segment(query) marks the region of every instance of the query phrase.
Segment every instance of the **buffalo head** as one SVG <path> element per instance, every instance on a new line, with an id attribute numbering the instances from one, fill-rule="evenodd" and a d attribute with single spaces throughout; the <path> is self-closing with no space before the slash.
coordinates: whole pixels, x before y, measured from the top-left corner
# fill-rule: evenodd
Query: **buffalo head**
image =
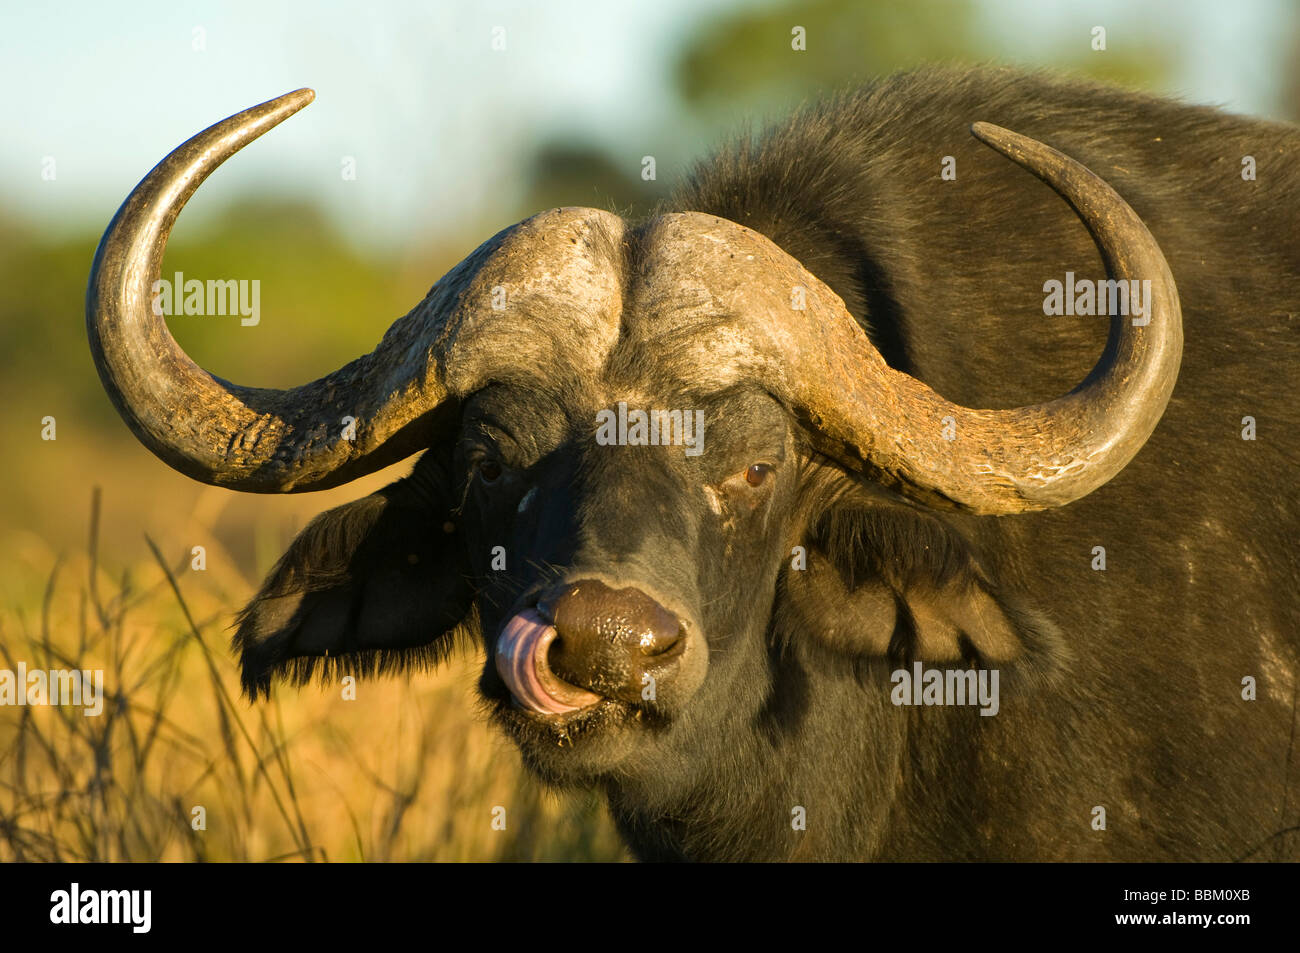
<path id="1" fill-rule="evenodd" d="M 762 708 L 781 647 L 778 628 L 856 652 L 1007 661 L 1050 628 L 993 583 L 974 550 L 933 514 L 997 515 L 1061 506 L 1101 486 L 1127 464 L 1151 433 L 1169 398 L 1181 355 L 1180 309 L 1172 277 L 1156 243 L 1132 210 L 1098 177 L 1049 147 L 999 127 L 975 123 L 973 135 L 1052 185 L 1090 228 L 1112 279 L 1151 281 L 1151 312 L 1141 325 L 1116 314 L 1105 351 L 1087 379 L 1068 394 L 1041 405 L 995 410 L 960 407 L 885 362 L 836 294 L 771 240 L 737 223 L 685 209 L 635 224 L 594 208 L 552 209 L 496 234 L 450 271 L 371 353 L 321 379 L 287 391 L 246 388 L 209 375 L 183 353 L 150 303 L 166 240 L 180 208 L 218 164 L 313 99 L 304 89 L 231 117 L 179 147 L 143 180 L 116 214 L 98 250 L 88 292 L 87 330 L 103 384 L 138 439 L 171 466 L 202 482 L 251 492 L 300 492 L 336 486 L 423 450 L 410 475 L 370 497 L 321 515 L 297 538 L 241 617 L 236 637 L 246 690 L 256 698 L 279 676 L 299 683 L 319 674 L 380 671 L 443 658 L 459 637 L 481 638 L 487 657 L 480 690 L 533 767 L 551 780 L 618 780 L 703 770 L 688 754 L 704 735 L 720 737 Z M 886 540 L 899 524 L 924 544 L 890 551 Z M 874 534 L 881 547 L 851 545 Z"/>

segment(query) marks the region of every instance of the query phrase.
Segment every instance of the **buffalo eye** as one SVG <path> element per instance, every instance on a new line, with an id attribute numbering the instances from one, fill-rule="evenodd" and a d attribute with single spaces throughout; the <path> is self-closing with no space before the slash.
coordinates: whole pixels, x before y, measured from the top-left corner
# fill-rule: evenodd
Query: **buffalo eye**
<path id="1" fill-rule="evenodd" d="M 745 472 L 745 480 L 749 486 L 756 488 L 763 484 L 773 469 L 772 465 L 757 463 L 750 466 Z"/>
<path id="2" fill-rule="evenodd" d="M 500 464 L 493 460 L 482 460 L 477 464 L 476 469 L 480 480 L 485 484 L 491 484 L 496 482 L 500 477 L 502 473 L 502 469 Z"/>

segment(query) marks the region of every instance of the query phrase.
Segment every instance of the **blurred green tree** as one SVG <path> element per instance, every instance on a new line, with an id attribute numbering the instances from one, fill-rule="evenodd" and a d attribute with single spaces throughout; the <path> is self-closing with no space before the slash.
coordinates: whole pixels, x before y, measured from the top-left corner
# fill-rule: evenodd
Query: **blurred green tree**
<path id="1" fill-rule="evenodd" d="M 617 155 L 598 144 L 582 140 L 552 138 L 534 150 L 529 163 L 529 183 L 520 214 L 526 215 L 549 208 L 576 205 L 605 208 L 633 217 L 647 212 L 659 198 L 666 194 L 668 183 L 661 179 L 656 168 L 656 177 L 651 181 L 642 176 L 642 157 L 629 151 Z"/>
<path id="2" fill-rule="evenodd" d="M 858 0 L 812 0 L 758 8 L 743 6 L 724 12 L 692 33 L 673 55 L 671 73 L 679 105 L 673 127 L 647 130 L 642 141 L 676 145 L 707 143 L 745 123 L 776 119 L 796 105 L 895 71 L 932 63 L 969 64 L 996 62 L 1049 68 L 1129 86 L 1157 90 L 1165 88 L 1173 75 L 1176 39 L 1135 21 L 1109 21 L 1105 52 L 1092 50 L 1093 16 L 1086 9 L 1062 18 L 1058 27 L 1028 51 L 1013 55 L 1002 38 L 990 33 L 981 5 L 971 0 L 919 0 L 863 3 Z M 643 213 L 668 190 L 685 165 L 669 162 L 661 165 L 657 184 L 640 181 L 636 156 L 618 154 L 594 138 L 577 134 L 544 142 L 532 156 L 523 214 L 563 204 L 597 205 L 630 214 Z"/>
<path id="3" fill-rule="evenodd" d="M 1169 77 L 1174 59 L 1173 39 L 1152 30 L 1125 29 L 1123 22 L 1111 22 L 1104 53 L 1091 48 L 1091 30 L 1096 24 L 1087 12 L 1062 18 L 1060 28 L 1027 51 L 1011 52 L 987 27 L 979 5 L 968 0 L 918 0 L 863 3 L 856 0 L 814 0 L 808 3 L 790 2 L 763 10 L 738 9 L 716 19 L 679 51 L 675 66 L 676 87 L 685 105 L 698 111 L 750 109 L 784 109 L 800 101 L 892 72 L 929 63 L 970 64 L 996 62 L 1049 67 L 1129 86 L 1158 89 Z M 802 50 L 797 49 L 796 27 L 803 29 Z"/>

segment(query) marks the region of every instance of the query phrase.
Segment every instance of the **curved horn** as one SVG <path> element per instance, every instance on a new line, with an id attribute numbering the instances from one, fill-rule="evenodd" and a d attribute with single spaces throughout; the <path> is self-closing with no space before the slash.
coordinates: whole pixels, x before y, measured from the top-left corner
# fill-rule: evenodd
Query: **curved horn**
<path id="1" fill-rule="evenodd" d="M 1060 506 L 1086 495 L 1115 476 L 1144 445 L 1163 413 L 1176 380 L 1182 352 L 1181 312 L 1175 283 L 1160 248 L 1138 216 L 1107 183 L 1074 160 L 1040 142 L 987 123 L 975 123 L 971 134 L 1045 181 L 1071 205 L 1091 232 L 1112 281 L 1151 281 L 1147 317 L 1141 322 L 1126 315 L 1112 315 L 1107 346 L 1087 379 L 1063 397 L 1041 404 L 1002 410 L 971 409 L 947 401 L 917 379 L 888 367 L 841 301 L 819 282 L 808 303 L 807 322 L 800 322 L 794 360 L 774 376 L 784 397 L 807 414 L 821 450 L 855 468 L 875 470 L 926 499 L 936 496 L 981 514 L 1008 514 Z M 955 421 L 955 440 L 943 439 L 945 417 Z"/>
<path id="2" fill-rule="evenodd" d="M 345 483 L 427 448 L 444 424 L 437 411 L 500 376 L 533 375 L 556 385 L 589 378 L 619 333 L 623 221 L 610 213 L 584 208 L 553 209 L 498 232 L 439 280 L 420 304 L 390 327 L 375 351 L 314 382 L 287 390 L 248 388 L 227 382 L 198 367 L 177 345 L 152 300 L 168 235 L 184 203 L 223 161 L 313 100 L 313 90 L 303 88 L 232 116 L 182 144 L 144 178 L 119 209 L 97 249 L 87 291 L 86 320 L 92 354 L 106 390 L 135 435 L 163 461 L 196 480 L 246 492 L 314 491 Z"/>
<path id="3" fill-rule="evenodd" d="M 162 316 L 153 310 L 154 291 L 168 235 L 182 207 L 211 172 L 240 149 L 314 100 L 313 90 L 301 89 L 239 113 L 207 129 L 177 148 L 145 177 L 121 206 L 104 234 L 94 260 L 87 293 L 86 320 L 91 349 L 101 380 L 121 415 L 142 442 L 168 464 L 199 481 L 246 491 L 279 492 L 321 489 L 343 483 L 402 459 L 426 445 L 430 419 L 424 416 L 447 396 L 440 380 L 427 378 L 428 348 L 419 346 L 424 322 L 404 319 L 393 326 L 376 351 L 314 382 L 288 390 L 249 388 L 228 383 L 197 366 L 174 341 Z M 355 418 L 355 439 L 343 440 L 344 417 Z"/>

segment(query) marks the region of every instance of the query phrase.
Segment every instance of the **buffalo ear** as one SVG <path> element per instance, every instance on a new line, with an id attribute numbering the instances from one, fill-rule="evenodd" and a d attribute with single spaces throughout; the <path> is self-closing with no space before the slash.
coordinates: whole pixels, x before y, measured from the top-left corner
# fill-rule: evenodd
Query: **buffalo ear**
<path id="1" fill-rule="evenodd" d="M 445 470 L 426 453 L 409 476 L 372 495 L 321 514 L 300 533 L 271 572 L 257 595 L 239 615 L 233 643 L 240 655 L 242 687 L 251 698 L 269 694 L 272 678 L 281 677 L 293 684 L 305 684 L 318 674 L 325 678 L 349 673 L 363 675 L 435 665 L 451 653 L 458 634 L 469 634 L 474 593 L 463 558 L 459 531 L 453 522 Z"/>
<path id="2" fill-rule="evenodd" d="M 996 586 L 967 540 L 947 523 L 912 507 L 865 502 L 848 493 L 810 522 L 805 540 L 806 569 L 786 568 L 781 577 L 777 623 L 785 638 L 811 638 L 832 651 L 858 658 L 874 657 L 955 667 L 1009 667 L 1032 680 L 1052 679 L 1068 662 L 1068 650 L 1055 625 L 1023 599 Z"/>

